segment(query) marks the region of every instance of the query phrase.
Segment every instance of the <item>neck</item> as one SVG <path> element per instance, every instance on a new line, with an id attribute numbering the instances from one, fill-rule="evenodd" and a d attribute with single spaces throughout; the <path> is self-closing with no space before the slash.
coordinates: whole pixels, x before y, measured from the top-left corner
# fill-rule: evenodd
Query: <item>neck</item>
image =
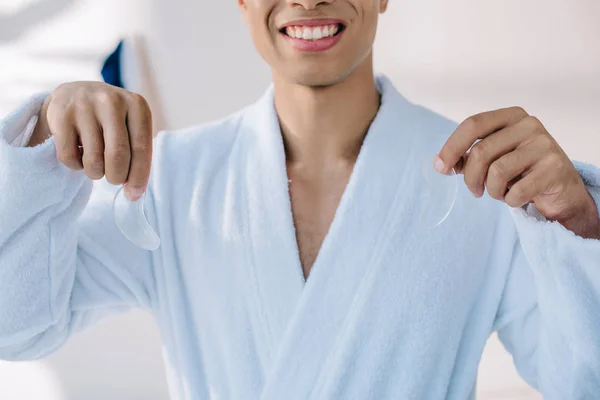
<path id="1" fill-rule="evenodd" d="M 319 168 L 325 165 L 342 161 L 355 162 L 366 133 L 379 108 L 380 97 L 375 85 L 371 57 L 367 58 L 353 73 L 341 82 L 328 87 L 307 87 L 289 83 L 274 74 L 275 104 L 279 119 L 286 150 L 287 162 L 296 165 L 312 166 Z"/>

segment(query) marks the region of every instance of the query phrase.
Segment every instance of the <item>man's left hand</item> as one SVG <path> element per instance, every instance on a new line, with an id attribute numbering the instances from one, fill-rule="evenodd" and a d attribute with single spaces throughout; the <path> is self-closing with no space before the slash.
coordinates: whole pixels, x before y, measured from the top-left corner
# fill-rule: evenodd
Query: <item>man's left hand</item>
<path id="1" fill-rule="evenodd" d="M 445 144 L 435 161 L 436 169 L 442 173 L 448 173 L 453 167 L 457 173 L 462 173 L 466 184 L 475 197 L 481 197 L 486 189 L 491 197 L 504 202 L 512 207 L 521 207 L 529 203 L 534 203 L 536 207 L 548 220 L 557 221 L 570 230 L 583 237 L 600 239 L 600 220 L 597 207 L 578 172 L 566 154 L 537 118 L 531 116 L 519 106 L 474 115 L 462 122 Z"/>

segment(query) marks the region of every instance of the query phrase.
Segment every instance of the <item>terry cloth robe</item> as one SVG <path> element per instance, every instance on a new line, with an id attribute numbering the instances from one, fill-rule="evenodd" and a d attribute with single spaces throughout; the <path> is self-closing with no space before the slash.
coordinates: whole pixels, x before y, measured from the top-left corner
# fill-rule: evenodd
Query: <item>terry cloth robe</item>
<path id="1" fill-rule="evenodd" d="M 478 364 L 488 336 L 497 330 L 523 377 L 549 400 L 600 399 L 600 241 L 580 238 L 557 223 L 548 222 L 532 207 L 514 210 L 491 198 L 475 199 L 462 184 L 456 204 L 448 219 L 435 229 L 423 230 L 415 220 L 423 184 L 417 165 L 454 131 L 456 124 L 403 98 L 384 76 L 376 80 L 382 97 L 381 107 L 369 130 L 331 226 L 307 281 L 303 278 L 290 203 L 284 148 L 275 109 L 273 87 L 255 104 L 220 121 L 173 133 L 163 133 L 156 139 L 152 173 L 146 206 L 148 216 L 163 242 L 155 252 L 141 250 L 124 238 L 113 223 L 111 204 L 116 188 L 102 182 L 94 186 L 81 171 L 75 173 L 58 163 L 53 138 L 32 149 L 9 145 L 39 110 L 43 96 L 36 97 L 1 123 L 0 155 L 0 358 L 8 360 L 38 359 L 55 351 L 73 334 L 109 314 L 140 307 L 153 314 L 161 330 L 172 399 L 317 400 L 350 399 L 474 399 Z M 600 170 L 590 165 L 576 164 L 590 192 L 600 205 Z"/>

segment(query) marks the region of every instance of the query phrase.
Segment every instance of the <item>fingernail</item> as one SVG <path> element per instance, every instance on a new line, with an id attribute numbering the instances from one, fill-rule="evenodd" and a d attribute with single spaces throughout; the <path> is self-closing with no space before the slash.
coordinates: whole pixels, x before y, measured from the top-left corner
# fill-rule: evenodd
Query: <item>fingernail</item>
<path id="1" fill-rule="evenodd" d="M 131 202 L 135 202 L 136 201 L 142 196 L 144 192 L 144 188 L 126 187 L 125 190 L 125 195 L 127 199 Z"/>
<path id="2" fill-rule="evenodd" d="M 437 155 L 436 154 L 434 161 L 434 168 L 440 173 L 444 173 L 445 169 L 445 165 L 441 158 Z"/>

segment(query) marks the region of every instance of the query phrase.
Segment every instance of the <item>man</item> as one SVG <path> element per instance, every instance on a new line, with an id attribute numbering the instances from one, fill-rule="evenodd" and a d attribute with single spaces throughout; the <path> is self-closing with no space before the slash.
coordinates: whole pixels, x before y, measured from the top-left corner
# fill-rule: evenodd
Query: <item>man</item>
<path id="1" fill-rule="evenodd" d="M 49 97 L 39 96 L 2 122 L 0 186 L 0 358 L 15 360 L 41 358 L 61 346 L 69 336 L 110 313 L 141 307 L 153 313 L 162 332 L 171 393 L 174 399 L 473 399 L 478 362 L 488 336 L 497 330 L 524 378 L 548 399 L 591 399 L 600 396 L 600 222 L 596 202 L 600 200 L 600 170 L 588 165 L 572 163 L 539 121 L 518 107 L 479 114 L 458 125 L 405 100 L 384 76 L 374 79 L 371 52 L 379 14 L 386 10 L 386 0 L 237 0 L 259 52 L 273 70 L 273 85 L 257 103 L 218 122 L 158 137 L 152 153 L 150 111 L 141 97 L 101 83 L 73 83 L 60 86 Z M 448 220 L 434 229 L 425 229 L 415 220 L 423 187 L 418 170 L 422 158 L 440 152 L 431 163 L 443 174 L 454 168 L 464 175 L 464 187 Z M 112 222 L 112 188 L 99 184 L 92 193 L 92 180 L 104 177 L 112 184 L 126 184 L 128 197 L 135 202 L 145 191 L 147 211 L 163 242 L 156 252 L 142 251 L 123 237 Z M 28 149 L 6 143 L 21 140 Z"/>

